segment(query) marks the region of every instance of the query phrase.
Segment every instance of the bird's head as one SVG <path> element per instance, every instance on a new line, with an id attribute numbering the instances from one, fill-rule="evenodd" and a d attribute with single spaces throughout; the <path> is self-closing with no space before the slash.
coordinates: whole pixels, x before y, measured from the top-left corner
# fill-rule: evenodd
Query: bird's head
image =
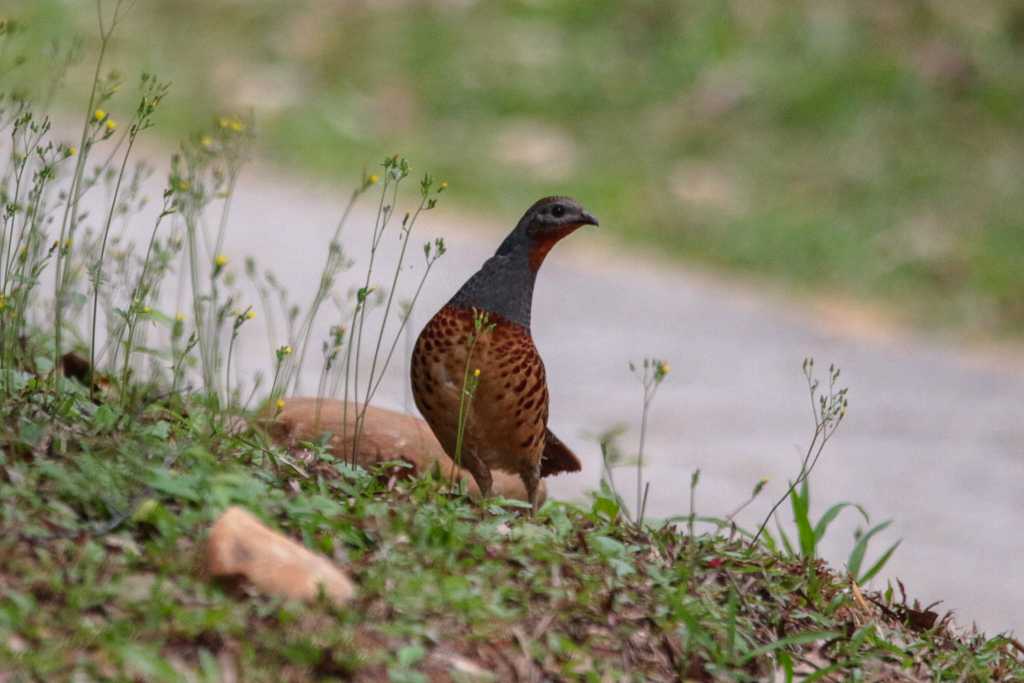
<path id="1" fill-rule="evenodd" d="M 571 198 L 555 196 L 542 199 L 534 203 L 521 218 L 513 235 L 518 234 L 519 239 L 525 239 L 528 245 L 531 268 L 536 271 L 540 266 L 548 252 L 558 241 L 585 225 L 599 226 L 598 220 L 583 208 L 579 202 Z"/>

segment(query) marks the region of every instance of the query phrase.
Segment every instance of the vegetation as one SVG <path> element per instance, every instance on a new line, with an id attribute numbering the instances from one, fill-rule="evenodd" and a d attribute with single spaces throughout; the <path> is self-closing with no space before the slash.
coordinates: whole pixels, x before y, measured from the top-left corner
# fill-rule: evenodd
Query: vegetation
<path id="1" fill-rule="evenodd" d="M 812 294 L 827 291 L 876 300 L 905 320 L 984 333 L 1020 333 L 1024 327 L 1018 275 L 1024 268 L 1024 203 L 1015 181 L 1024 171 L 1024 48 L 1024 13 L 1010 0 L 946 3 L 772 1 L 755 3 L 697 2 L 407 2 L 365 3 L 186 0 L 172 4 L 140 3 L 111 52 L 123 63 L 140 64 L 173 80 L 178 94 L 160 114 L 165 132 L 176 137 L 221 111 L 255 111 L 262 148 L 278 160 L 347 180 L 351 167 L 401 147 L 452 182 L 463 205 L 485 207 L 488 215 L 510 216 L 539 196 L 572 189 L 621 238 L 677 256 L 765 276 Z M 32 22 L 39 45 L 57 37 L 95 33 L 91 4 L 43 0 L 14 4 Z"/>
<path id="2" fill-rule="evenodd" d="M 115 0 L 99 18 L 101 40 L 78 145 L 56 142 L 40 105 L 14 86 L 2 91 L 0 125 L 7 135 L 0 249 L 0 680 L 283 680 L 338 679 L 416 681 L 526 678 L 757 681 L 775 671 L 786 680 L 1010 680 L 1024 676 L 1024 647 L 1010 637 L 957 634 L 948 618 L 908 601 L 901 586 L 874 593 L 859 587 L 880 572 L 896 546 L 868 560 L 869 541 L 885 524 L 870 526 L 856 540 L 844 572 L 828 568 L 817 556 L 817 545 L 839 513 L 860 508 L 843 502 L 811 521 L 809 475 L 848 407 L 835 368 L 820 389 L 810 361 L 804 364 L 815 420 L 813 437 L 788 494 L 796 535 L 768 519 L 755 533 L 697 514 L 693 474 L 689 515 L 667 520 L 643 520 L 647 483 L 637 466 L 637 507 L 630 513 L 614 484 L 617 450 L 605 439 L 605 478 L 588 506 L 549 502 L 533 515 L 523 503 L 498 499 L 473 502 L 437 477 L 408 478 L 401 462 L 367 471 L 317 441 L 289 451 L 261 430 L 296 384 L 309 344 L 323 343 L 319 395 L 356 397 L 358 411 L 372 400 L 425 280 L 445 247 L 441 241 L 426 244 L 420 278 L 404 304 L 397 298 L 417 215 L 434 207 L 446 184 L 424 174 L 414 209 L 402 215 L 396 207 L 410 168 L 405 159 L 392 155 L 358 182 L 352 201 L 371 191 L 380 192 L 364 284 L 346 299 L 333 294 L 338 273 L 351 266 L 339 241 L 347 210 L 338 224 L 310 305 L 295 305 L 267 271 L 246 263 L 267 317 L 280 308 L 286 339 L 269 338 L 275 371 L 269 387 L 244 382 L 232 349 L 257 309 L 241 300 L 233 267 L 220 252 L 234 188 L 254 141 L 250 119 L 219 116 L 211 129 L 189 136 L 175 155 L 155 224 L 146 232 L 131 231 L 148 168 L 131 164 L 135 141 L 162 112 L 168 85 L 150 74 L 142 76 L 131 115 L 119 120 L 111 111 L 123 79 L 105 69 L 109 40 L 128 4 Z M 200 564 L 208 525 L 228 506 L 238 504 L 349 569 L 359 588 L 357 601 L 345 608 L 272 599 L 239 582 L 211 580 Z M 0 72 L 15 80 L 35 67 L 21 59 L 32 36 L 5 22 Z M 350 320 L 324 340 L 313 340 L 309 321 L 330 301 Z M 643 417 L 669 372 L 667 363 L 650 359 L 642 365 Z M 176 274 L 190 295 L 190 312 L 163 310 L 162 291 Z M 394 264 L 379 263 L 375 248 L 389 229 L 403 242 Z M 83 197 L 106 196 L 104 212 L 84 212 Z M 394 272 L 387 292 L 371 286 L 381 268 Z M 467 401 L 474 386 L 466 366 Z"/>
<path id="3" fill-rule="evenodd" d="M 1024 661 L 1008 636 L 956 635 L 950 623 L 928 609 L 907 603 L 902 588 L 863 593 L 847 574 L 829 568 L 813 556 L 815 530 L 791 550 L 750 541 L 724 519 L 711 523 L 681 519 L 637 525 L 627 519 L 616 495 L 606 488 L 584 507 L 550 501 L 531 519 L 521 504 L 495 499 L 480 505 L 456 494 L 441 478 L 405 479 L 401 464 L 367 473 L 311 444 L 291 453 L 271 444 L 257 431 L 210 432 L 218 417 L 202 400 L 160 399 L 119 407 L 116 402 L 90 400 L 87 389 L 67 380 L 55 391 L 42 379 L 21 374 L 0 408 L 0 587 L 0 671 L 16 680 L 383 680 L 507 680 L 540 672 L 553 679 L 760 681 L 776 670 L 785 680 L 1002 681 L 1024 677 Z M 292 603 L 255 594 L 243 584 L 210 581 L 199 566 L 204 536 L 213 519 L 230 504 L 239 504 L 350 570 L 359 587 L 358 599 L 346 608 Z"/>

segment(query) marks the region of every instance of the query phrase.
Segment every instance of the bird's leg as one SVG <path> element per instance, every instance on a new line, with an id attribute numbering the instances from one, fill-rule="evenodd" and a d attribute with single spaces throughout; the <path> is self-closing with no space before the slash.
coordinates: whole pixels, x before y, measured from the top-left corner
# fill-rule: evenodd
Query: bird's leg
<path id="1" fill-rule="evenodd" d="M 540 478 L 540 463 L 538 462 L 536 466 L 523 471 L 520 475 L 526 489 L 527 499 L 531 506 L 531 515 L 535 514 L 538 509 L 537 495 Z"/>
<path id="2" fill-rule="evenodd" d="M 476 449 L 466 449 L 462 454 L 462 466 L 466 468 L 471 474 L 476 482 L 480 491 L 481 498 L 485 498 L 489 496 L 492 488 L 492 476 L 489 467 L 477 456 Z"/>

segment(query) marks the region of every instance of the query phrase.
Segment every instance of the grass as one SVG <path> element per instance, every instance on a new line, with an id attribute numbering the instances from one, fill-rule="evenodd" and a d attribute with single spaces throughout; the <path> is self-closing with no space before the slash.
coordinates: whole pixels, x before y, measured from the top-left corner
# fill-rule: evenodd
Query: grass
<path id="1" fill-rule="evenodd" d="M 631 523 L 612 494 L 600 493 L 586 507 L 550 501 L 531 519 L 520 504 L 494 499 L 482 505 L 450 492 L 448 481 L 404 477 L 401 464 L 369 471 L 350 466 L 313 443 L 291 453 L 274 445 L 257 429 L 209 433 L 217 417 L 199 400 L 153 397 L 129 408 L 90 400 L 87 388 L 65 379 L 56 391 L 43 380 L 20 374 L 13 398 L 0 404 L 0 444 L 0 670 L 19 680 L 345 680 L 489 680 L 532 675 L 579 680 L 763 680 L 774 670 L 787 680 L 1003 681 L 1024 675 L 1024 663 L 1010 638 L 956 633 L 948 622 L 892 590 L 862 593 L 848 577 L 816 560 L 753 543 L 726 524 L 688 535 L 685 522 Z M 274 526 L 345 565 L 359 586 L 358 599 L 347 608 L 293 603 L 254 594 L 244 584 L 211 581 L 202 571 L 203 539 L 213 519 L 231 504 L 243 505 Z"/>
<path id="2" fill-rule="evenodd" d="M 983 0 L 968 9 L 943 3 L 757 3 L 549 2 L 338 4 L 317 0 L 295 3 L 188 0 L 165 6 L 139 5 L 110 49 L 119 60 L 158 71 L 176 83 L 176 94 L 160 114 L 163 129 L 176 138 L 221 112 L 254 110 L 263 151 L 282 162 L 347 180 L 350 167 L 401 148 L 450 180 L 458 202 L 506 222 L 537 197 L 563 191 L 580 197 L 618 238 L 659 252 L 776 280 L 808 293 L 837 292 L 882 303 L 904 321 L 974 333 L 1019 335 L 1024 327 L 1017 275 L 1024 266 L 1023 203 L 1014 181 L 1024 170 L 1024 145 L 1018 133 L 1024 123 L 1024 21 L 1016 2 Z M 43 0 L 9 8 L 28 22 L 38 44 L 82 34 L 93 47 L 92 5 Z"/>
<path id="3" fill-rule="evenodd" d="M 324 344 L 318 395 L 356 397 L 355 439 L 429 272 L 444 252 L 443 240 L 425 244 L 422 272 L 406 303 L 396 300 L 417 215 L 434 207 L 446 184 L 424 174 L 413 210 L 396 218 L 410 164 L 399 155 L 385 157 L 379 174 L 364 172 L 351 199 L 380 192 L 364 283 L 347 298 L 332 296 L 339 274 L 352 266 L 339 244 L 348 210 L 340 219 L 309 305 L 296 305 L 268 271 L 246 263 L 268 320 L 278 307 L 283 325 L 268 327 L 274 375 L 267 389 L 232 362 L 235 341 L 255 317 L 221 248 L 235 185 L 254 142 L 249 120 L 227 115 L 185 140 L 173 158 L 161 209 L 138 250 L 130 236 L 145 170 L 131 165 L 133 143 L 162 112 L 167 86 L 149 74 L 141 79 L 133 115 L 119 120 L 110 112 L 124 78 L 107 74 L 100 49 L 77 147 L 55 142 L 42 106 L 11 86 L 0 97 L 0 125 L 9 139 L 7 164 L 0 175 L 4 204 L 0 236 L 0 680 L 506 680 L 511 678 L 758 681 L 775 672 L 787 680 L 1010 680 L 1024 676 L 1024 647 L 1010 636 L 958 632 L 947 618 L 908 600 L 901 584 L 878 593 L 860 588 L 883 568 L 896 546 L 868 560 L 869 542 L 887 523 L 867 527 L 856 541 L 844 572 L 828 567 L 817 556 L 818 544 L 839 513 L 860 508 L 843 502 L 810 521 L 810 474 L 848 407 L 836 368 L 820 390 L 810 360 L 803 365 L 816 421 L 812 439 L 787 496 L 795 521 L 795 537 L 771 513 L 756 533 L 697 514 L 698 471 L 691 480 L 689 515 L 667 520 L 644 520 L 644 470 L 637 466 L 637 506 L 631 515 L 614 485 L 615 450 L 606 438 L 603 482 L 587 506 L 551 501 L 530 515 L 523 503 L 492 498 L 475 503 L 436 476 L 412 478 L 401 463 L 366 469 L 317 441 L 289 450 L 274 443 L 262 429 L 295 386 L 310 344 Z M 344 608 L 270 599 L 241 582 L 212 580 L 203 570 L 202 547 L 211 522 L 230 505 L 240 505 L 348 569 L 358 585 L 358 601 Z M 18 78 L 21 51 L 32 37 L 5 23 L 0 29 L 0 66 Z M 324 340 L 312 339 L 311 323 L 329 298 L 350 322 Z M 641 373 L 643 417 L 670 368 L 661 360 L 647 360 Z M 190 315 L 163 310 L 161 292 L 177 274 L 190 298 Z M 95 226 L 79 208 L 83 195 L 106 192 L 107 206 Z M 393 264 L 376 259 L 376 246 L 387 232 L 404 244 Z M 123 19 L 118 1 L 99 29 L 107 37 Z M 387 291 L 373 286 L 381 272 L 392 273 Z M 42 286 L 55 271 L 53 298 L 44 297 Z"/>

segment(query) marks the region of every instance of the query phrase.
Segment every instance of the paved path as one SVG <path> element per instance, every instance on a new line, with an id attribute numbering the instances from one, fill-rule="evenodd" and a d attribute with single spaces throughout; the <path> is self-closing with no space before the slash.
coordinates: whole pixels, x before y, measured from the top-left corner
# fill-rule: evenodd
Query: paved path
<path id="1" fill-rule="evenodd" d="M 585 459 L 584 473 L 548 480 L 554 496 L 579 500 L 597 484 L 600 469 L 597 446 L 585 436 L 621 422 L 639 424 L 640 391 L 626 364 L 647 354 L 668 359 L 674 368 L 654 404 L 649 441 L 650 511 L 657 517 L 685 511 L 691 470 L 703 470 L 696 506 L 701 514 L 725 514 L 744 500 L 759 477 L 771 479 L 766 493 L 740 520 L 754 526 L 799 467 L 799 450 L 806 445 L 812 425 L 800 361 L 810 354 L 823 369 L 835 361 L 850 389 L 850 413 L 822 460 L 812 482 L 814 512 L 842 499 L 860 502 L 877 520 L 894 519 L 893 527 L 877 539 L 875 553 L 899 538 L 904 540 L 884 575 L 902 577 L 912 595 L 927 603 L 941 598 L 965 626 L 975 619 L 986 632 L 1024 627 L 1024 585 L 1017 579 L 1024 562 L 1024 374 L 1019 363 L 972 355 L 918 339 L 851 332 L 843 316 L 819 316 L 750 287 L 724 284 L 681 268 L 657 267 L 626 253 L 615 259 L 588 247 L 600 241 L 599 233 L 583 230 L 549 256 L 536 291 L 534 333 L 547 365 L 552 394 L 551 427 Z M 266 171 L 250 171 L 243 180 L 231 220 L 227 250 L 237 270 L 247 254 L 272 267 L 294 296 L 308 297 L 315 289 L 325 247 L 347 193 L 293 180 L 278 182 Z M 416 333 L 427 318 L 490 253 L 519 215 L 495 216 L 496 224 L 467 229 L 466 220 L 444 203 L 418 227 L 419 240 L 444 234 L 451 249 L 427 286 L 414 321 Z M 852 547 L 853 515 L 837 522 L 824 543 L 827 558 L 841 564 Z M 356 213 L 343 240 L 350 254 L 361 257 L 368 239 L 370 216 Z M 246 368 L 268 367 L 264 334 L 251 329 L 241 357 Z M 405 392 L 405 355 L 384 388 L 383 404 L 409 405 Z M 634 487 L 631 469 L 618 473 L 629 501 Z M 422 252 L 416 251 L 407 285 L 419 276 Z M 389 264 L 398 240 L 386 236 L 384 261 Z M 632 451 L 637 433 L 633 428 L 623 442 Z M 309 368 L 306 387 L 314 387 L 317 368 Z M 359 266 L 345 280 L 344 290 L 356 282 Z M 324 316 L 321 333 L 334 321 Z"/>

